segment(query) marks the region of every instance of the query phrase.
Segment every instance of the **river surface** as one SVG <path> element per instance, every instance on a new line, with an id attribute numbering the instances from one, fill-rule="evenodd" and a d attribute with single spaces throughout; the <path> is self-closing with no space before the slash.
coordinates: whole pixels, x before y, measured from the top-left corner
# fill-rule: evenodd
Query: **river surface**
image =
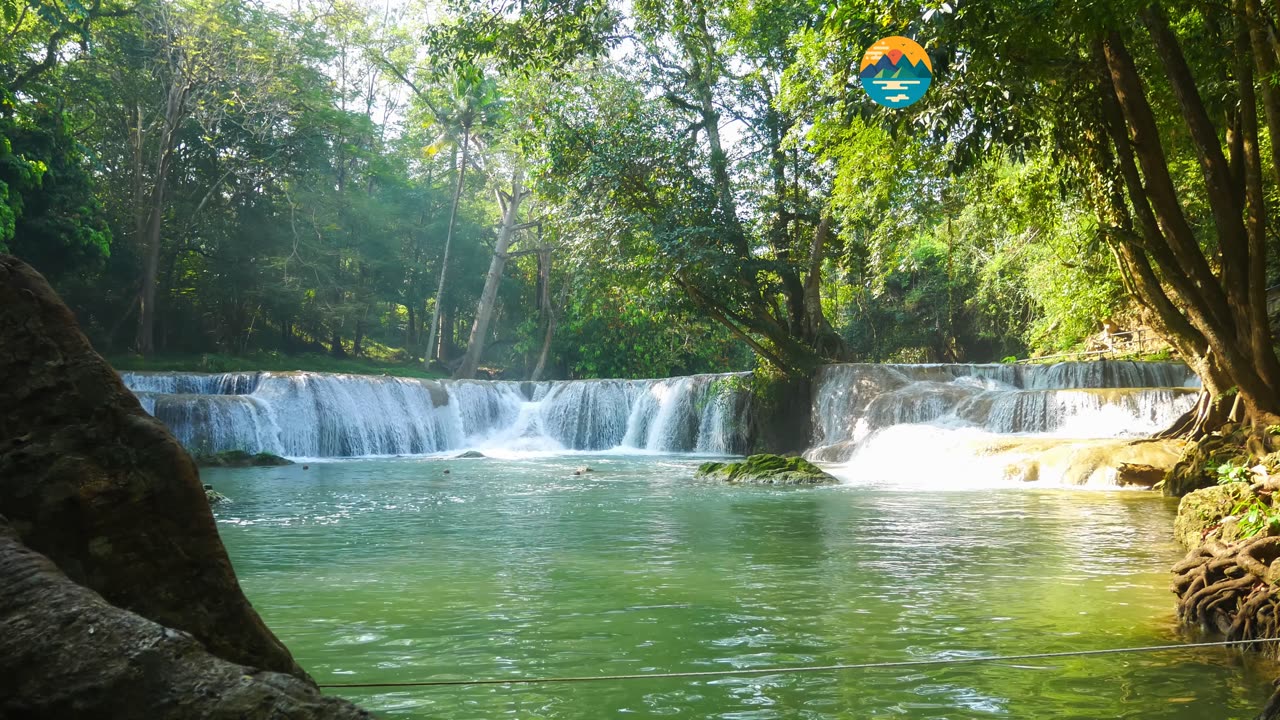
<path id="1" fill-rule="evenodd" d="M 217 509 L 219 527 L 247 596 L 304 667 L 321 683 L 597 675 L 950 658 L 1152 645 L 1183 641 L 1174 629 L 1168 567 L 1182 555 L 1170 537 L 1175 504 L 1152 494 L 1013 487 L 949 491 L 920 477 L 940 470 L 902 460 L 901 477 L 818 489 L 735 488 L 692 479 L 696 461 L 686 457 L 564 455 L 525 460 L 359 460 L 273 468 L 204 471 L 205 480 L 234 501 Z M 389 718 L 597 720 L 608 717 L 730 718 L 740 720 L 866 718 L 1250 718 L 1262 706 L 1275 669 L 1214 649 L 960 666 L 598 683 L 335 691 Z"/>

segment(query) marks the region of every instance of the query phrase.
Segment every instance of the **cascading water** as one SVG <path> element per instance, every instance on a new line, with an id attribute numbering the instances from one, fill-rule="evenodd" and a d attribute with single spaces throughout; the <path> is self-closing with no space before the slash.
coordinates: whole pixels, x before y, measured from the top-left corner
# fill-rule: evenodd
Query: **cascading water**
<path id="1" fill-rule="evenodd" d="M 122 373 L 126 385 L 137 394 L 143 407 L 166 424 L 186 447 L 198 452 L 218 452 L 233 449 L 298 457 L 339 457 L 422 454 L 469 447 L 499 451 L 613 450 L 734 454 L 747 450 L 746 417 L 749 396 L 739 374 L 702 375 L 658 380 L 597 380 L 538 382 L 441 381 L 299 372 L 218 374 Z"/>
<path id="2" fill-rule="evenodd" d="M 1103 361 L 1052 365 L 882 365 L 848 364 L 823 367 L 815 381 L 812 406 L 813 442 L 807 458 L 838 464 L 836 474 L 860 482 L 902 482 L 904 475 L 941 486 L 1012 479 L 1085 484 L 1113 484 L 1118 462 L 1145 462 L 1154 457 L 1164 461 L 1177 451 L 1171 445 L 1128 442 L 1164 429 L 1195 403 L 1195 377 L 1181 364 Z"/>
<path id="3" fill-rule="evenodd" d="M 744 374 L 701 375 L 652 380 L 595 380 L 539 382 L 441 381 L 299 372 L 210 374 L 124 373 L 123 378 L 147 410 L 166 423 L 186 446 L 201 453 L 237 449 L 299 457 L 338 457 L 422 454 L 476 447 L 491 454 L 578 451 L 601 451 L 742 454 L 750 448 L 749 394 Z M 1095 362 L 1036 366 L 1000 365 L 834 365 L 821 368 L 813 385 L 811 460 L 837 464 L 836 473 L 861 482 L 922 472 L 945 472 L 951 485 L 957 475 L 982 481 L 1009 479 L 1111 483 L 1117 461 L 1143 461 L 1170 449 L 1116 440 L 1146 436 L 1165 427 L 1195 402 L 1195 379 L 1183 365 L 1171 363 Z"/>

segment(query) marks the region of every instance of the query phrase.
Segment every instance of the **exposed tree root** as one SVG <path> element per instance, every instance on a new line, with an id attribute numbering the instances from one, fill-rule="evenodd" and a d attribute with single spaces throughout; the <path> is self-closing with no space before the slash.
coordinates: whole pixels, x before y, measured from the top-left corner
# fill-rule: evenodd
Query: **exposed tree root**
<path id="1" fill-rule="evenodd" d="M 1248 539 L 1228 545 L 1212 541 L 1191 551 L 1184 560 L 1174 566 L 1173 590 L 1178 597 L 1178 618 L 1185 625 L 1199 628 L 1203 632 L 1220 635 L 1230 642 L 1274 638 L 1277 642 L 1250 646 L 1273 657 L 1280 657 L 1280 588 L 1272 582 L 1280 575 L 1280 536 L 1262 536 Z M 1280 720 L 1280 690 L 1276 691 L 1256 720 Z"/>
<path id="2" fill-rule="evenodd" d="M 1269 470 L 1280 472 L 1280 455 L 1275 454 L 1280 447 L 1280 436 L 1273 435 L 1265 426 L 1247 423 L 1221 422 L 1213 432 L 1203 432 L 1204 428 L 1188 430 L 1192 425 L 1200 424 L 1205 418 L 1197 414 L 1202 410 L 1214 416 L 1221 411 L 1223 420 L 1231 410 L 1224 410 L 1219 402 L 1216 411 L 1203 395 L 1199 404 L 1160 437 L 1184 436 L 1195 439 L 1183 449 L 1182 457 L 1166 475 L 1160 487 L 1166 495 L 1181 496 L 1198 489 L 1215 485 L 1219 479 L 1213 470 L 1225 463 L 1249 467 L 1261 464 Z"/>
<path id="3" fill-rule="evenodd" d="M 1229 403 L 1224 402 L 1222 398 L 1215 399 L 1210 393 L 1201 391 L 1196 404 L 1176 420 L 1169 428 L 1156 434 L 1155 438 L 1175 438 L 1196 441 L 1204 437 L 1212 430 L 1226 422 L 1229 412 Z"/>
<path id="4" fill-rule="evenodd" d="M 1208 544 L 1189 553 L 1186 559 L 1175 566 L 1174 592 L 1179 595 L 1178 616 L 1184 624 L 1196 626 L 1208 632 L 1221 633 L 1228 641 L 1280 637 L 1280 618 L 1274 610 L 1280 603 L 1280 589 L 1269 582 L 1270 564 L 1280 556 L 1280 537 L 1259 537 L 1228 546 L 1217 543 Z M 1267 646 L 1269 652 L 1276 654 L 1280 651 L 1279 641 L 1276 646 Z M 1262 614 L 1264 607 L 1271 611 Z"/>

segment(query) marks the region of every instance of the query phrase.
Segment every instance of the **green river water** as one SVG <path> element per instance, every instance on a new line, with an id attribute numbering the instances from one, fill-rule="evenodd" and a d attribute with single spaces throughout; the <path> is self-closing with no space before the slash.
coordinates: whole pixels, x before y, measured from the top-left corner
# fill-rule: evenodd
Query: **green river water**
<path id="1" fill-rule="evenodd" d="M 1174 629 L 1168 568 L 1181 554 L 1170 538 L 1174 504 L 1151 494 L 1018 488 L 955 491 L 875 485 L 793 490 L 725 487 L 691 478 L 697 462 L 688 458 L 573 455 L 526 460 L 369 460 L 241 470 L 206 470 L 204 479 L 235 501 L 218 509 L 219 527 L 246 593 L 267 622 L 320 683 L 613 674 L 947 658 L 1162 644 L 1181 641 Z M 1000 664 L 718 678 L 346 691 L 340 693 L 387 717 L 465 719 L 655 717 L 767 720 L 775 718 L 1250 718 L 1269 694 L 1273 668 L 1216 649 Z M 596 472 L 572 475 L 584 463 Z"/>

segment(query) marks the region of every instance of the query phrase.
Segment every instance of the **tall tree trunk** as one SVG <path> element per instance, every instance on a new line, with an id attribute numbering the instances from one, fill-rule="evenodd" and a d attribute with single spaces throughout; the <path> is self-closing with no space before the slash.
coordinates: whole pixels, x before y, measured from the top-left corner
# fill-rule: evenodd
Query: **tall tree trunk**
<path id="1" fill-rule="evenodd" d="M 1277 59 L 1269 43 L 1268 22 L 1264 16 L 1257 0 L 1247 0 L 1248 20 L 1250 28 L 1253 56 L 1255 60 L 1268 131 L 1271 138 L 1280 138 L 1280 90 L 1276 89 L 1277 75 Z M 1280 182 L 1280 142 L 1271 142 L 1271 171 L 1276 180 Z"/>
<path id="2" fill-rule="evenodd" d="M 1236 43 L 1245 54 L 1235 69 L 1241 103 L 1239 123 L 1240 161 L 1244 166 L 1246 197 L 1233 193 L 1232 173 L 1168 21 L 1157 10 L 1149 9 L 1142 14 L 1197 151 L 1218 237 L 1221 277 L 1215 276 L 1187 220 L 1162 147 L 1160 134 L 1139 73 L 1119 33 L 1110 33 L 1097 49 L 1106 71 L 1101 80 L 1103 115 L 1140 233 L 1119 227 L 1120 241 L 1113 242 L 1130 286 L 1138 289 L 1143 303 L 1158 317 L 1170 342 L 1183 351 L 1210 393 L 1209 404 L 1221 404 L 1221 395 L 1231 388 L 1237 388 L 1248 413 L 1255 421 L 1272 417 L 1280 408 L 1280 398 L 1271 379 L 1276 360 L 1263 307 L 1259 313 L 1257 299 L 1265 290 L 1265 280 L 1253 268 L 1263 263 L 1261 185 L 1257 140 L 1257 110 L 1253 95 L 1248 32 L 1238 33 Z M 1247 226 L 1241 215 L 1249 209 Z"/>
<path id="3" fill-rule="evenodd" d="M 849 354 L 844 340 L 834 329 L 827 320 L 822 308 L 821 287 L 822 266 L 826 256 L 826 249 L 831 231 L 831 217 L 824 213 L 814 233 L 809 252 L 807 271 L 803 288 L 803 316 L 804 324 L 800 331 L 802 337 L 818 352 L 825 357 L 838 360 L 845 360 Z"/>
<path id="4" fill-rule="evenodd" d="M 449 257 L 461 194 L 463 189 L 466 171 L 469 160 L 469 152 L 470 138 L 468 130 L 464 130 L 462 139 L 461 160 L 447 228 L 446 241 L 442 257 L 440 273 L 427 346 L 427 355 L 423 364 L 429 367 L 434 354 L 437 353 L 437 341 L 439 329 L 441 305 L 445 288 Z"/>
<path id="5" fill-rule="evenodd" d="M 520 204 L 528 194 L 523 185 L 523 168 L 517 165 L 512 177 L 510 194 L 498 192 L 498 199 L 503 211 L 503 218 L 482 293 L 478 303 L 475 317 L 471 329 L 466 352 L 459 367 L 454 374 L 454 379 L 469 379 L 474 377 L 484 349 L 489 325 L 495 309 L 498 291 L 508 257 L 507 253 L 517 231 Z"/>
<path id="6" fill-rule="evenodd" d="M 451 361 L 453 357 L 454 341 L 454 322 L 455 308 L 446 305 L 441 311 L 438 329 L 438 341 L 436 349 L 436 356 L 443 364 Z"/>
<path id="7" fill-rule="evenodd" d="M 417 339 L 417 320 L 415 310 L 416 304 L 411 302 L 405 305 L 407 316 L 405 344 L 407 348 L 412 348 L 416 345 Z"/>
<path id="8" fill-rule="evenodd" d="M 549 356 L 557 320 L 556 307 L 563 307 L 571 289 L 570 280 L 566 279 L 556 304 L 552 305 L 550 284 L 551 258 L 551 248 L 544 246 L 539 248 L 538 259 L 540 325 L 543 329 L 543 340 L 538 358 L 529 379 L 533 381 L 540 380 L 544 373 Z"/>
<path id="9" fill-rule="evenodd" d="M 167 182 L 177 142 L 177 133 L 187 116 L 191 81 L 183 73 L 183 58 L 180 50 L 170 47 L 168 61 L 172 75 L 167 91 L 163 125 L 157 149 L 154 185 L 150 194 L 150 202 L 139 307 L 139 320 L 136 344 L 138 352 L 146 356 L 153 354 L 155 349 L 154 338 L 156 290 L 160 251 L 160 241 L 166 197 Z M 139 124 L 137 141 L 140 147 L 142 142 L 141 129 Z"/>
<path id="10" fill-rule="evenodd" d="M 1253 364 L 1270 390 L 1275 411 L 1280 413 L 1280 362 L 1274 350 L 1267 306 L 1266 242 L 1267 222 L 1258 121 L 1258 106 L 1254 83 L 1254 67 L 1251 60 L 1256 54 L 1243 0 L 1237 0 L 1236 74 L 1241 107 L 1245 190 L 1244 201 L 1248 259 L 1246 284 L 1239 289 L 1245 320 L 1242 330 L 1242 344 L 1250 350 Z"/>
<path id="11" fill-rule="evenodd" d="M 142 281 L 139 308 L 139 321 L 136 345 L 137 352 L 146 357 L 153 355 L 155 350 L 154 342 L 155 308 L 164 202 L 164 181 L 162 177 L 157 182 L 152 195 L 152 202 L 146 234 L 146 248 L 143 260 Z"/>
<path id="12" fill-rule="evenodd" d="M 536 381 L 540 380 L 545 370 L 551 347 L 555 329 L 556 322 L 556 318 L 554 313 L 548 315 L 545 327 L 545 332 L 537 361 L 530 375 L 530 381 Z"/>

